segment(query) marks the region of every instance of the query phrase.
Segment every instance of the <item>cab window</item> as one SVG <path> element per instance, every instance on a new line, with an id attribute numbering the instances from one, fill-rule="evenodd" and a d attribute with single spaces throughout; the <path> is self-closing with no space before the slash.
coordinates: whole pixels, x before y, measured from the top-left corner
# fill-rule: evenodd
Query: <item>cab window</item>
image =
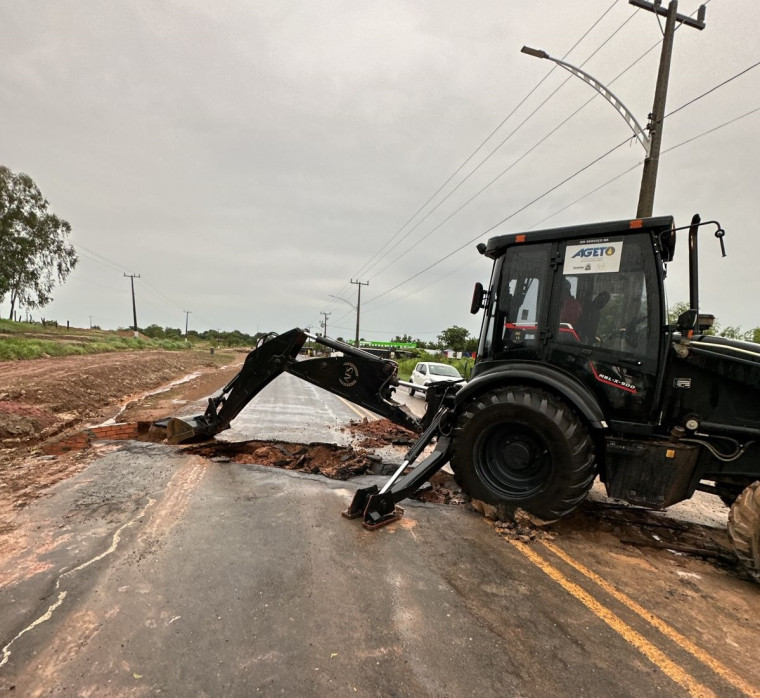
<path id="1" fill-rule="evenodd" d="M 585 345 L 637 356 L 644 356 L 656 350 L 651 343 L 656 340 L 660 309 L 649 300 L 658 296 L 649 290 L 656 281 L 647 257 L 651 244 L 647 236 L 630 236 L 623 239 L 600 239 L 565 243 L 564 261 L 556 281 L 559 285 L 556 321 L 558 341 Z"/>
<path id="2" fill-rule="evenodd" d="M 511 246 L 506 252 L 501 268 L 501 276 L 498 286 L 498 293 L 493 302 L 486 329 L 489 343 L 493 344 L 493 354 L 496 359 L 505 354 L 537 356 L 540 351 L 539 337 L 544 320 L 542 309 L 549 292 L 551 248 L 549 244 Z"/>

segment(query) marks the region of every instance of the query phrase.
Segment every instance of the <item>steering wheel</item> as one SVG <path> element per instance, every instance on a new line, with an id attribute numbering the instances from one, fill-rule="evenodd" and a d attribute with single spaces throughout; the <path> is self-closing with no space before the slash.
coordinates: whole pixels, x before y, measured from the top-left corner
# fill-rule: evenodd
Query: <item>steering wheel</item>
<path id="1" fill-rule="evenodd" d="M 639 325 L 648 320 L 648 315 L 643 315 L 630 320 L 620 328 L 609 334 L 604 340 L 605 344 L 617 338 L 621 339 L 627 344 L 634 348 L 638 346 L 640 337 L 639 336 L 643 328 L 637 329 Z"/>

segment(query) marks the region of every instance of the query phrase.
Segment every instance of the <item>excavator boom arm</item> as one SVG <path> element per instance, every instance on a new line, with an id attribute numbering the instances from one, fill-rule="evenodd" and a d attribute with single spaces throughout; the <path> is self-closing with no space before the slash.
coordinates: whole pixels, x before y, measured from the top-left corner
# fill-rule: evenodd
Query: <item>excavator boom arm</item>
<path id="1" fill-rule="evenodd" d="M 248 354 L 241 370 L 218 394 L 210 398 L 205 414 L 192 417 L 175 417 L 156 424 L 167 428 L 167 442 L 176 444 L 200 438 L 207 438 L 228 428 L 231 422 L 256 395 L 281 373 L 288 372 L 306 381 L 364 407 L 408 429 L 420 432 L 424 426 L 406 407 L 392 401 L 392 393 L 398 383 L 397 364 L 342 342 L 324 337 L 309 335 L 298 327 L 281 334 L 270 337 Z M 307 338 L 342 353 L 343 355 L 297 361 L 297 357 Z"/>

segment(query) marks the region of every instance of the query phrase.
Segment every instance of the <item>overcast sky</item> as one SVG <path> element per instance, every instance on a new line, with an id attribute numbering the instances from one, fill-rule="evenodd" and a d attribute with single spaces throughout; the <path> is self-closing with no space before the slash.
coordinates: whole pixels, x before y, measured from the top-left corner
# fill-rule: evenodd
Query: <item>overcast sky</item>
<path id="1" fill-rule="evenodd" d="M 633 140 L 579 173 L 583 168 L 633 135 L 623 119 L 587 85 L 550 63 L 519 53 L 524 43 L 583 67 L 620 97 L 643 125 L 652 106 L 662 33 L 655 15 L 618 0 L 453 1 L 275 0 L 100 2 L 58 0 L 24 3 L 0 0 L 0 164 L 32 176 L 50 202 L 51 210 L 71 223 L 80 264 L 40 315 L 77 326 L 128 327 L 133 319 L 127 274 L 136 274 L 138 324 L 183 327 L 189 310 L 189 328 L 279 332 L 295 326 L 318 326 L 327 311 L 329 336 L 354 337 L 356 280 L 362 281 L 362 337 L 384 341 L 404 332 L 428 341 L 454 323 L 478 334 L 480 319 L 468 313 L 473 282 L 488 282 L 491 267 L 474 246 L 492 235 L 635 216 L 644 150 Z M 684 226 L 695 212 L 724 224 L 728 257 L 722 260 L 711 231 L 701 237 L 701 305 L 724 325 L 760 326 L 756 264 L 760 111 L 701 136 L 760 107 L 760 66 L 666 119 L 654 215 L 672 215 Z M 760 61 L 760 4 L 755 0 L 709 0 L 704 32 L 683 26 L 676 32 L 667 113 Z M 669 303 L 688 299 L 686 244 L 682 238 L 669 274 Z M 431 201 L 431 197 L 498 126 L 496 133 Z M 697 0 L 680 0 L 680 13 L 695 14 Z"/>

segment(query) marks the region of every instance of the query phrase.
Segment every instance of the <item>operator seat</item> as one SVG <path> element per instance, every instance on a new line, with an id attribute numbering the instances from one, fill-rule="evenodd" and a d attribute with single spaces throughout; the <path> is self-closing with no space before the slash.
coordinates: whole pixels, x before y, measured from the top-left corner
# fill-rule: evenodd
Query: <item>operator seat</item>
<path id="1" fill-rule="evenodd" d="M 601 316 L 601 312 L 609 302 L 611 297 L 607 291 L 602 291 L 596 295 L 590 303 L 586 305 L 583 313 L 579 321 L 579 334 L 584 344 L 594 344 L 597 337 L 597 331 Z"/>

